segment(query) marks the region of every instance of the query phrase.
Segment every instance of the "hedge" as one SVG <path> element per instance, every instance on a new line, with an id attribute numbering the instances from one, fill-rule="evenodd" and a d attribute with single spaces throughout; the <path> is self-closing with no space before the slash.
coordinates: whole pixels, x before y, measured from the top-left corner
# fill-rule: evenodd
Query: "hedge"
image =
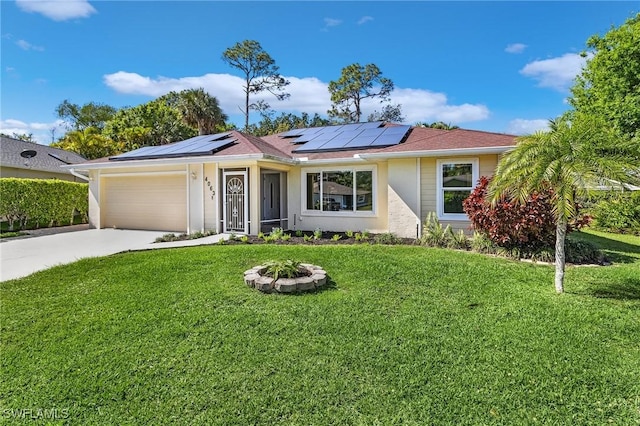
<path id="1" fill-rule="evenodd" d="M 61 225 L 66 223 L 73 224 L 74 214 L 81 214 L 86 219 L 88 211 L 88 184 L 50 179 L 36 179 L 0 178 L 0 217 L 9 222 L 9 229 L 13 231 L 15 222 L 19 223 L 20 229 L 24 229 L 27 221 L 34 222 L 39 226 L 48 226 Z"/>
<path id="2" fill-rule="evenodd" d="M 592 227 L 596 229 L 617 233 L 626 233 L 640 235 L 640 191 L 627 192 L 607 191 L 602 191 L 592 200 L 588 211 L 593 218 Z"/>

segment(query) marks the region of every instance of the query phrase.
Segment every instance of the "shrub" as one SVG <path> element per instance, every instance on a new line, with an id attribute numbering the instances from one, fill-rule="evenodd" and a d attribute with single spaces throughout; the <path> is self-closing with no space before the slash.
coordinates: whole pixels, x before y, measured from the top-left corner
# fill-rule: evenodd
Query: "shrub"
<path id="1" fill-rule="evenodd" d="M 486 194 L 490 179 L 483 176 L 468 198 L 464 199 L 463 206 L 465 212 L 469 217 L 475 230 L 486 235 L 494 243 L 507 249 L 516 248 L 530 251 L 542 247 L 549 247 L 554 245 L 555 239 L 555 222 L 551 202 L 552 192 L 533 193 L 524 204 L 517 204 L 505 198 L 501 199 L 495 206 L 491 206 L 486 199 Z"/>
<path id="2" fill-rule="evenodd" d="M 591 243 L 587 241 L 582 241 L 571 238 L 566 238 L 565 244 L 566 262 L 576 264 L 602 264 L 606 260 L 603 254 Z"/>
<path id="3" fill-rule="evenodd" d="M 448 232 L 446 235 L 447 241 L 447 245 L 449 248 L 463 250 L 469 250 L 469 240 L 462 229 L 457 232 L 453 232 L 452 228 L 448 227 Z"/>
<path id="4" fill-rule="evenodd" d="M 426 217 L 421 238 L 420 239 L 420 244 L 432 247 L 447 247 L 448 235 L 451 231 L 450 226 L 443 228 L 436 215 L 434 212 L 429 212 Z"/>
<path id="5" fill-rule="evenodd" d="M 402 240 L 392 233 L 385 233 L 381 234 L 377 234 L 374 238 L 374 242 L 377 244 L 383 244 L 388 245 L 399 244 L 403 241 Z"/>
<path id="6" fill-rule="evenodd" d="M 305 242 L 309 242 L 313 240 L 313 237 L 309 235 L 304 234 L 303 239 Z"/>
<path id="7" fill-rule="evenodd" d="M 313 234 L 313 238 L 316 240 L 323 238 L 322 237 L 322 230 L 320 228 L 316 228 L 316 229 Z"/>
<path id="8" fill-rule="evenodd" d="M 491 254 L 495 254 L 497 250 L 497 246 L 483 233 L 478 232 L 474 232 L 473 236 L 471 239 L 471 249 L 476 252 L 480 253 Z"/>
<path id="9" fill-rule="evenodd" d="M 343 237 L 339 234 L 335 234 L 332 236 L 332 240 L 335 241 L 337 241 L 341 239 Z"/>
<path id="10" fill-rule="evenodd" d="M 348 238 L 353 238 L 354 236 L 354 231 L 350 230 L 347 230 L 346 229 L 345 234 Z"/>
<path id="11" fill-rule="evenodd" d="M 240 241 L 243 243 L 247 244 L 249 241 L 249 237 L 246 235 L 244 235 L 240 237 Z"/>
<path id="12" fill-rule="evenodd" d="M 302 230 L 296 230 L 295 233 L 296 237 L 302 237 L 303 235 L 303 234 Z"/>
<path id="13" fill-rule="evenodd" d="M 282 241 L 289 241 L 291 238 L 291 234 L 284 234 L 280 237 Z"/>
<path id="14" fill-rule="evenodd" d="M 600 195 L 596 197 L 595 201 L 588 211 L 593 218 L 592 226 L 597 229 L 618 233 L 628 233 L 640 235 L 640 191 L 634 191 L 632 192 L 604 192 Z"/>
<path id="15" fill-rule="evenodd" d="M 6 217 L 9 224 L 9 229 L 13 230 L 16 221 L 22 230 L 29 219 L 33 221 L 38 225 L 52 226 L 67 223 L 72 224 L 75 213 L 81 214 L 86 222 L 88 210 L 88 184 L 71 182 L 54 179 L 34 179 L 0 178 L 0 217 Z"/>

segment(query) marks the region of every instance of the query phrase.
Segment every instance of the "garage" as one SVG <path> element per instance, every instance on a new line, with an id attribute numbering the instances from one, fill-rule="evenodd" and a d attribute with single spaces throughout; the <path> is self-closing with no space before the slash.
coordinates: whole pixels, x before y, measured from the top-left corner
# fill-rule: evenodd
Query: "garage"
<path id="1" fill-rule="evenodd" d="M 113 176 L 101 178 L 102 191 L 102 225 L 106 228 L 153 230 L 176 232 L 187 232 L 187 186 L 185 172 L 180 173 L 158 174 L 143 176 Z"/>

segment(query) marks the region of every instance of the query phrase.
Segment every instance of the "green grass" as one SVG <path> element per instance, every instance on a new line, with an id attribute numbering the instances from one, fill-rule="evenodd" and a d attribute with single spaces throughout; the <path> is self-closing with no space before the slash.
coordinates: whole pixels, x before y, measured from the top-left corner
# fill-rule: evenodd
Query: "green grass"
<path id="1" fill-rule="evenodd" d="M 201 247 L 129 253 L 81 261 L 1 284 L 0 415 L 9 422 L 8 409 L 67 409 L 71 424 L 217 424 L 378 425 L 476 424 L 631 425 L 640 423 L 640 240 L 592 232 L 581 236 L 616 253 L 620 262 L 608 267 L 569 267 L 564 296 L 554 294 L 552 267 L 416 246 L 300 246 L 246 245 Z M 264 295 L 242 284 L 242 271 L 268 260 L 286 258 L 323 265 L 332 281 L 329 290 L 296 296 Z"/>

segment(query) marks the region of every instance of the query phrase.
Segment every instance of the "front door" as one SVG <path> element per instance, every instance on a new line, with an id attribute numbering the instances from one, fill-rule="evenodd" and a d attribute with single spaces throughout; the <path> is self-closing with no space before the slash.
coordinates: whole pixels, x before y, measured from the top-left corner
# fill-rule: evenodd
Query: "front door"
<path id="1" fill-rule="evenodd" d="M 224 229 L 225 232 L 236 233 L 234 232 L 244 233 L 248 233 L 248 208 L 246 184 L 247 176 L 247 172 L 224 172 L 224 207 L 223 211 Z"/>
<path id="2" fill-rule="evenodd" d="M 262 173 L 262 194 L 263 198 L 262 213 L 262 221 L 268 228 L 280 226 L 280 210 L 281 205 L 280 194 L 280 173 Z"/>

